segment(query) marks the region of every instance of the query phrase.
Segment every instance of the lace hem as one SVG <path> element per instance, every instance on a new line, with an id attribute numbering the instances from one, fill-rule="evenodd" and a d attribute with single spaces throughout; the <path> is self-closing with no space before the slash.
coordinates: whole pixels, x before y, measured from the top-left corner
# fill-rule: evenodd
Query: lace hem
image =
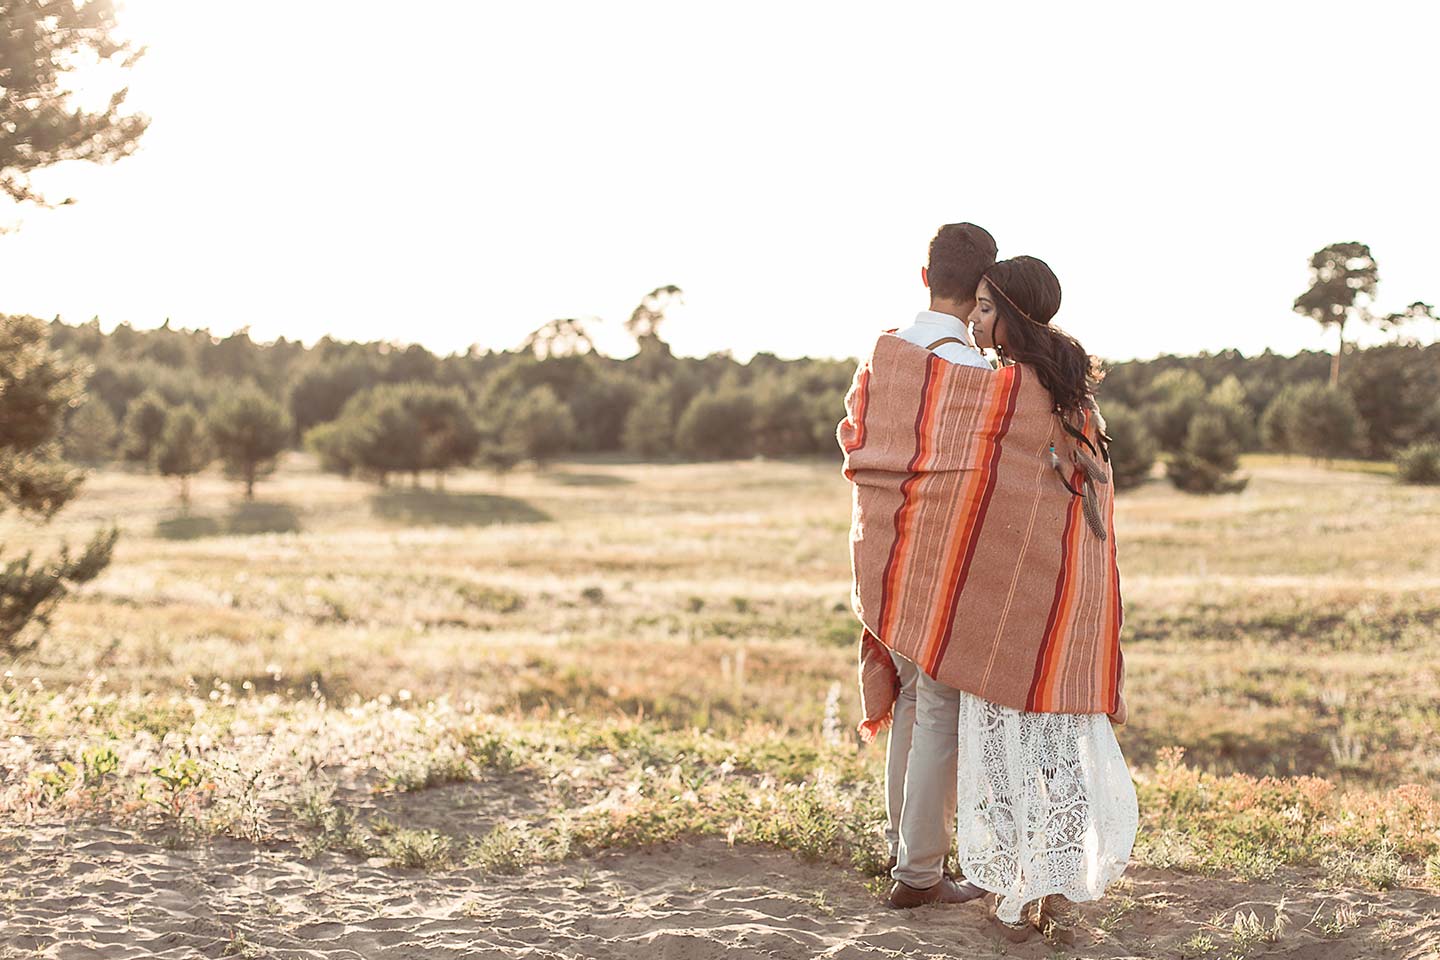
<path id="1" fill-rule="evenodd" d="M 1103 714 L 1030 713 L 1004 707 L 967 693 L 961 695 L 957 773 L 957 836 L 960 865 L 970 882 L 997 894 L 997 916 L 1009 922 L 1018 922 L 1023 905 L 1044 895 L 1059 894 L 1075 902 L 1098 899 L 1127 866 L 1138 825 L 1138 806 L 1133 783 L 1109 721 Z"/>

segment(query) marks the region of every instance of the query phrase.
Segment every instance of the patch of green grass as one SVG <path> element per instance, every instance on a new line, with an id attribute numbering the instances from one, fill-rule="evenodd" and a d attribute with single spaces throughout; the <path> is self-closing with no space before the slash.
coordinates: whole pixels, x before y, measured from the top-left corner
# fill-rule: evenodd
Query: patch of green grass
<path id="1" fill-rule="evenodd" d="M 380 849 L 397 867 L 427 869 L 442 869 L 451 865 L 454 844 L 452 838 L 432 830 L 414 830 L 401 828 L 388 833 L 380 839 Z"/>
<path id="2" fill-rule="evenodd" d="M 538 840 L 528 829 L 510 824 L 499 824 L 482 838 L 472 843 L 466 851 L 465 859 L 467 863 L 497 874 L 516 874 L 537 860 L 540 853 Z"/>
<path id="3" fill-rule="evenodd" d="M 1193 934 L 1182 942 L 1178 947 L 1180 960 L 1193 960 L 1213 951 L 1218 947 L 1215 941 L 1208 933 L 1201 931 Z"/>
<path id="4" fill-rule="evenodd" d="M 1401 884 L 1406 875 L 1406 865 L 1396 846 L 1387 839 L 1382 839 L 1376 847 L 1365 849 L 1342 849 L 1325 855 L 1321 861 L 1326 883 L 1338 887 L 1349 887 L 1357 884 L 1380 890 L 1391 889 Z"/>

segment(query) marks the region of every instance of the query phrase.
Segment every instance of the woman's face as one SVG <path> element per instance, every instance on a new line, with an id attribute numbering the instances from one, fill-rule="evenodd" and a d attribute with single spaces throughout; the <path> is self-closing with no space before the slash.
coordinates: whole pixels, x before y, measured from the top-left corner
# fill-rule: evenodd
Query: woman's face
<path id="1" fill-rule="evenodd" d="M 999 341 L 996 340 L 998 317 L 993 298 L 993 293 L 986 282 L 982 279 L 976 291 L 975 306 L 966 321 L 972 325 L 976 345 L 983 349 L 995 349 Z"/>

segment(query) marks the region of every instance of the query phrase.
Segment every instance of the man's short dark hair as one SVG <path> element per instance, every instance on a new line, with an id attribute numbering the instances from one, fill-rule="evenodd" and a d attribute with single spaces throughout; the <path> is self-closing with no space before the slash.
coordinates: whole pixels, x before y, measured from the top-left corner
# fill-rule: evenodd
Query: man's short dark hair
<path id="1" fill-rule="evenodd" d="M 983 272 L 996 262 L 997 245 L 989 232 L 971 222 L 943 225 L 930 243 L 927 273 L 932 298 L 960 301 L 973 299 Z"/>

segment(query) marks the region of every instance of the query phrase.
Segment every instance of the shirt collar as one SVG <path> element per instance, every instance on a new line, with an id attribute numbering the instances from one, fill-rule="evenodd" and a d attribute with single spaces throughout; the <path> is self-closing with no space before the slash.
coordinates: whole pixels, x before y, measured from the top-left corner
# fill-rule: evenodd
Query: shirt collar
<path id="1" fill-rule="evenodd" d="M 959 318 L 949 314 L 924 309 L 917 314 L 915 322 L 929 324 L 941 327 L 948 334 L 956 337 L 973 346 L 974 342 L 971 338 L 967 325 Z"/>

